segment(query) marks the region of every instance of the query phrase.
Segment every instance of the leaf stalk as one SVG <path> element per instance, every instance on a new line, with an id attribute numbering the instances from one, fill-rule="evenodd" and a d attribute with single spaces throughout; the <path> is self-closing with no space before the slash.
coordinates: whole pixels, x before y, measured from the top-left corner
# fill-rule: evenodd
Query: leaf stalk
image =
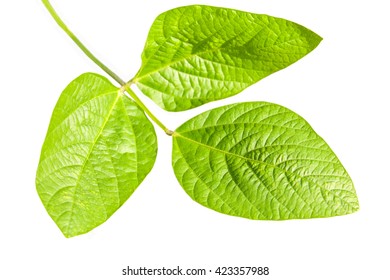
<path id="1" fill-rule="evenodd" d="M 61 28 L 74 42 L 90 59 L 94 62 L 105 72 L 122 86 L 125 84 L 124 80 L 123 80 L 104 64 L 95 56 L 90 52 L 87 48 L 74 34 L 66 25 L 59 16 L 51 4 L 48 0 L 42 0 L 43 3 L 53 18 L 56 22 Z"/>
<path id="2" fill-rule="evenodd" d="M 112 78 L 121 85 L 121 89 L 127 92 L 129 95 L 125 95 L 128 97 L 130 96 L 146 114 L 168 135 L 171 136 L 174 132 L 167 128 L 143 103 L 138 97 L 131 89 L 130 86 L 133 83 L 127 83 L 116 74 L 98 59 L 75 35 L 67 26 L 60 17 L 55 10 L 49 1 L 50 0 L 42 0 L 43 3 L 48 11 L 56 22 L 61 28 L 73 41 L 87 56 L 105 72 Z"/>
<path id="3" fill-rule="evenodd" d="M 167 135 L 172 136 L 173 133 L 174 132 L 169 129 L 153 114 L 139 98 L 132 90 L 130 87 L 132 83 L 130 82 L 122 86 L 122 89 L 127 92 L 130 96 L 137 104 L 160 128 L 164 130 L 164 131 Z"/>

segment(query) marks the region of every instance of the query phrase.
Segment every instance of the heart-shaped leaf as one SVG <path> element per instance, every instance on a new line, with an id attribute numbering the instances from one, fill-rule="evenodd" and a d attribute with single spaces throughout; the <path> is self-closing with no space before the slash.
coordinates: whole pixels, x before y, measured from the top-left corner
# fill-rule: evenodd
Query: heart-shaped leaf
<path id="1" fill-rule="evenodd" d="M 261 102 L 235 104 L 218 108 L 201 114 L 186 122 L 176 130 L 173 136 L 173 165 L 176 176 L 183 188 L 192 199 L 207 207 L 226 214 L 254 219 L 275 220 L 326 217 L 348 214 L 358 210 L 359 204 L 351 179 L 337 157 L 321 137 L 317 135 L 306 121 L 295 113 L 279 105 Z"/>
<path id="2" fill-rule="evenodd" d="M 178 8 L 166 12 L 157 17 L 150 30 L 142 56 L 142 65 L 139 71 L 132 81 L 137 84 L 141 91 L 164 109 L 171 111 L 181 111 L 196 107 L 208 102 L 225 98 L 236 94 L 265 77 L 292 64 L 313 50 L 320 42 L 322 38 L 308 29 L 291 21 L 266 15 L 262 15 L 224 8 L 197 5 Z"/>
<path id="3" fill-rule="evenodd" d="M 54 110 L 45 141 L 43 145 L 36 180 L 37 191 L 46 209 L 66 237 L 70 237 L 88 232 L 108 219 L 130 196 L 152 168 L 156 157 L 157 147 L 156 135 L 153 126 L 138 106 L 124 95 L 122 91 L 115 87 L 105 78 L 96 74 L 88 73 L 82 75 L 71 82 L 63 92 Z"/>

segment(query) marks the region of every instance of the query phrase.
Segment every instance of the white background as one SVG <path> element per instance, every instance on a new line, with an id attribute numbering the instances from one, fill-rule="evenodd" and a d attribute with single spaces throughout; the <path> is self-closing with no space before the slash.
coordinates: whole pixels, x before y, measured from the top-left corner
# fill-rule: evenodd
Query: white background
<path id="1" fill-rule="evenodd" d="M 0 216 L 0 279 L 130 279 L 121 275 L 122 268 L 144 266 L 152 268 L 179 266 L 212 269 L 222 266 L 270 266 L 271 274 L 268 279 L 390 279 L 389 210 L 390 201 L 389 102 L 389 21 L 387 1 L 285 0 L 254 1 L 238 0 L 179 1 L 81 0 L 53 0 L 53 4 L 68 25 L 93 52 L 124 79 L 130 79 L 140 67 L 140 57 L 149 27 L 158 14 L 174 7 L 196 3 L 228 7 L 285 18 L 300 23 L 321 35 L 324 39 L 318 48 L 297 63 L 263 80 L 231 99 L 212 103 L 184 113 L 167 113 L 142 96 L 143 100 L 167 126 L 173 129 L 185 120 L 209 108 L 240 101 L 269 101 L 288 107 L 304 117 L 335 151 L 354 181 L 362 209 L 354 214 L 336 218 L 274 222 L 254 221 L 223 215 L 198 205 L 187 196 L 176 180 L 170 165 L 171 139 L 156 127 L 159 140 L 159 153 L 153 170 L 130 199 L 105 223 L 89 233 L 67 240 L 48 216 L 35 191 L 35 174 L 41 148 L 52 111 L 61 91 L 72 79 L 87 71 L 102 73 L 56 25 L 40 1 L 0 1 Z M 255 277 L 191 277 L 187 279 L 262 279 Z M 132 279 L 161 279 L 155 276 Z"/>

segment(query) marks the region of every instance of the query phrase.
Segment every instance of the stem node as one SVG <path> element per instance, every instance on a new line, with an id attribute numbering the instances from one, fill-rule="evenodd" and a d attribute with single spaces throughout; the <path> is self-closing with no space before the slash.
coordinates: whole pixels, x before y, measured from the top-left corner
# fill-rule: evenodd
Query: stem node
<path id="1" fill-rule="evenodd" d="M 174 133 L 174 131 L 168 129 L 168 130 L 165 131 L 165 132 L 168 136 L 172 136 Z"/>

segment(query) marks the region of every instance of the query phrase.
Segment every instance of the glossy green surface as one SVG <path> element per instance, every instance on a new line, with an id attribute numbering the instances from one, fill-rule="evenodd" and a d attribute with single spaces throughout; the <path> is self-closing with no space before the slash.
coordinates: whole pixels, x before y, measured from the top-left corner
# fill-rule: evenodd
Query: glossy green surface
<path id="1" fill-rule="evenodd" d="M 88 73 L 82 75 L 70 83 L 63 92 L 54 110 L 45 141 L 43 145 L 36 180 L 37 191 L 46 209 L 66 237 L 70 237 L 87 232 L 104 222 L 126 201 L 149 172 L 154 164 L 157 150 L 157 144 L 155 132 L 153 126 L 136 104 L 128 98 L 105 78 L 96 74 Z"/>
<path id="2" fill-rule="evenodd" d="M 222 99 L 236 94 L 265 77 L 292 64 L 313 50 L 320 42 L 322 38 L 307 28 L 287 20 L 266 15 L 262 15 L 223 8 L 196 5 L 177 8 L 166 12 L 157 17 L 150 30 L 142 56 L 142 64 L 141 68 L 133 80 L 141 90 L 145 94 L 161 107 L 169 111 L 180 111 L 190 109 L 212 101 Z"/>
<path id="3" fill-rule="evenodd" d="M 254 219 L 269 220 L 298 219 L 337 216 L 358 211 L 359 205 L 352 181 L 337 157 L 321 137 L 317 135 L 306 121 L 295 113 L 279 105 L 262 102 L 251 103 L 240 103 L 222 107 L 205 112 L 186 122 L 176 130 L 173 139 L 173 166 L 177 179 L 190 197 L 204 206 L 226 214 Z"/>

